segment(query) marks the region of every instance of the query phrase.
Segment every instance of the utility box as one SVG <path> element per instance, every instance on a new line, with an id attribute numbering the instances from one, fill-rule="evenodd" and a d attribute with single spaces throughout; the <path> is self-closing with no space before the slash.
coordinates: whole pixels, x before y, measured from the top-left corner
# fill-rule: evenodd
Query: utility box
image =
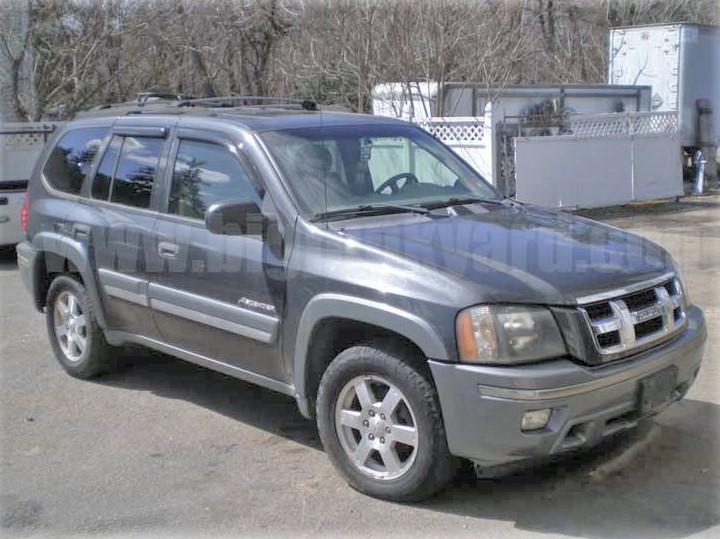
<path id="1" fill-rule="evenodd" d="M 684 148 L 701 146 L 698 124 L 698 100 L 704 99 L 709 101 L 714 111 L 714 134 L 716 146 L 720 141 L 720 27 L 684 23 L 680 24 L 654 25 L 614 28 L 609 34 L 608 84 L 647 85 L 652 87 L 651 109 L 655 111 L 677 111 L 681 144 Z"/>

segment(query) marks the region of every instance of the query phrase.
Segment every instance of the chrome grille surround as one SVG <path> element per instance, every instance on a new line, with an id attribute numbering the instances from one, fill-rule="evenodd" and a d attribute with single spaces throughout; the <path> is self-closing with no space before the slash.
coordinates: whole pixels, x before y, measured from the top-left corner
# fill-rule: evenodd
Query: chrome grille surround
<path id="1" fill-rule="evenodd" d="M 578 298 L 579 309 L 588 327 L 595 347 L 604 362 L 612 361 L 663 342 L 686 326 L 687 311 L 685 299 L 680 282 L 672 272 L 657 278 L 628 287 L 586 297 Z"/>

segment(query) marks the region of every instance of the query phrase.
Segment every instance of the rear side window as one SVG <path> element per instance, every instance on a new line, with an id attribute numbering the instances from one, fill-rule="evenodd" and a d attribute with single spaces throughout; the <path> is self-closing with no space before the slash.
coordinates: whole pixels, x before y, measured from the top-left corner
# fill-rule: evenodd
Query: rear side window
<path id="1" fill-rule="evenodd" d="M 120 155 L 114 175 L 111 188 L 111 201 L 120 204 L 147 209 L 150 205 L 152 189 L 157 172 L 159 160 L 165 139 L 145 137 L 128 137 L 124 138 Z"/>
<path id="2" fill-rule="evenodd" d="M 104 154 L 99 165 L 92 184 L 91 194 L 94 199 L 108 200 L 112 178 L 120 151 L 122 143 L 122 137 L 114 136 L 110 144 Z"/>
<path id="3" fill-rule="evenodd" d="M 83 128 L 71 130 L 62 136 L 52 151 L 43 170 L 43 174 L 50 186 L 60 191 L 75 195 L 79 194 L 83 183 L 88 173 L 94 158 L 102 142 L 110 129 L 95 126 L 94 128 Z"/>

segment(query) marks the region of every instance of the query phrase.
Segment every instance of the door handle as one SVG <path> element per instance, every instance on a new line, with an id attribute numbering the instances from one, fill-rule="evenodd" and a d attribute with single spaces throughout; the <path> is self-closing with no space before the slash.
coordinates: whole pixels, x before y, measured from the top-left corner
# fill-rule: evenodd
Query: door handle
<path id="1" fill-rule="evenodd" d="M 53 222 L 53 227 L 54 231 L 62 234 L 66 234 L 68 232 L 68 228 L 66 224 L 62 222 Z"/>
<path id="2" fill-rule="evenodd" d="M 166 258 L 177 258 L 179 251 L 179 245 L 172 243 L 163 241 L 158 243 L 158 253 L 161 257 Z"/>
<path id="3" fill-rule="evenodd" d="M 76 224 L 72 227 L 75 238 L 86 238 L 90 237 L 90 233 L 91 231 L 89 226 L 80 224 Z"/>

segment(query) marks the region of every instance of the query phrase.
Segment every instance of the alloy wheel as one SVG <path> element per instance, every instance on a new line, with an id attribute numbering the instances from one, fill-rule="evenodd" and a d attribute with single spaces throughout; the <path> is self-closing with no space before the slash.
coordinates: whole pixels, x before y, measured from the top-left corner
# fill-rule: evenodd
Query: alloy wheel
<path id="1" fill-rule="evenodd" d="M 69 361 L 74 362 L 80 361 L 86 349 L 88 336 L 85 316 L 78 297 L 70 291 L 64 290 L 55 298 L 53 320 L 56 339 L 63 353 Z"/>
<path id="2" fill-rule="evenodd" d="M 418 435 L 414 413 L 407 398 L 395 385 L 378 375 L 364 375 L 351 379 L 340 391 L 336 405 L 335 416 L 336 430 L 342 446 L 350 462 L 362 473 L 376 479 L 387 480 L 397 479 L 408 472 L 416 458 L 418 446 Z"/>

